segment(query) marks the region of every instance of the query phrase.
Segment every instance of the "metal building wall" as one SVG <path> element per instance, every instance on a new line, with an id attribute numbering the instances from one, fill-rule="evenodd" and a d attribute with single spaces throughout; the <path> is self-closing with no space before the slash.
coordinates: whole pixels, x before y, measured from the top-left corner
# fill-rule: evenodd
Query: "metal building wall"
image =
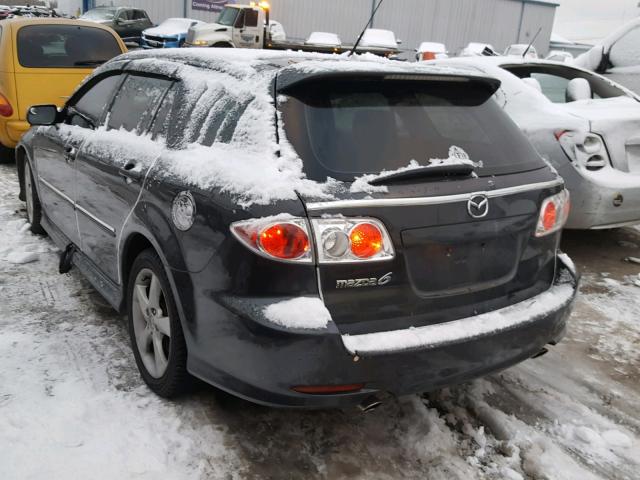
<path id="1" fill-rule="evenodd" d="M 131 6 L 144 9 L 154 23 L 159 23 L 168 18 L 175 17 L 184 17 L 184 4 L 183 0 L 99 0 L 95 0 L 95 5 Z"/>
<path id="2" fill-rule="evenodd" d="M 438 41 L 446 44 L 450 52 L 456 52 L 472 41 L 489 43 L 502 52 L 508 45 L 532 38 L 540 25 L 544 29 L 535 44 L 543 52 L 547 50 L 556 8 L 552 5 L 530 3 L 514 0 L 386 0 L 376 16 L 374 27 L 392 29 L 403 42 L 402 48 L 413 49 L 423 41 Z M 345 42 L 352 42 L 370 16 L 372 0 L 324 0 L 320 1 L 290 0 L 272 0 L 272 17 L 282 23 L 290 37 L 305 38 L 311 31 L 326 31 L 338 33 Z"/>
<path id="3" fill-rule="evenodd" d="M 555 6 L 526 0 L 386 0 L 376 16 L 374 27 L 393 30 L 403 42 L 401 48 L 411 50 L 424 41 L 435 41 L 445 43 L 450 52 L 455 53 L 472 41 L 492 44 L 500 53 L 511 43 L 527 43 L 532 39 L 539 27 L 543 29 L 535 44 L 540 53 L 547 52 L 555 14 Z M 346 44 L 353 42 L 371 14 L 373 0 L 271 0 L 272 18 L 282 23 L 289 38 L 305 39 L 312 31 L 325 31 L 338 33 Z M 158 23 L 169 17 L 184 16 L 185 0 L 97 0 L 96 4 L 130 5 L 146 9 L 154 22 Z M 187 0 L 187 17 L 213 22 L 218 14 L 191 10 L 191 1 Z M 237 3 L 248 3 L 249 0 L 238 0 Z"/>
<path id="4" fill-rule="evenodd" d="M 549 45 L 555 17 L 555 9 L 545 5 L 532 3 L 526 3 L 524 10 L 524 14 L 522 18 L 522 25 L 520 29 L 519 43 L 530 43 L 539 28 L 542 28 L 541 32 L 534 44 L 539 53 L 547 53 L 549 49 Z"/>

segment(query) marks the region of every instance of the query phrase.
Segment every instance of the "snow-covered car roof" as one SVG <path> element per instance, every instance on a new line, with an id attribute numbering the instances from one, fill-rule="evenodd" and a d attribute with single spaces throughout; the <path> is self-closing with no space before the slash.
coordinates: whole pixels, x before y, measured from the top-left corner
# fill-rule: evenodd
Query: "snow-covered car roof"
<path id="1" fill-rule="evenodd" d="M 131 70 L 165 75 L 180 79 L 182 95 L 181 105 L 190 109 L 188 114 L 177 113 L 171 118 L 180 123 L 173 128 L 180 131 L 181 143 L 161 154 L 164 174 L 193 188 L 207 190 L 217 187 L 229 193 L 238 205 L 245 207 L 255 204 L 265 205 L 278 201 L 297 200 L 298 194 L 321 200 L 334 198 L 336 188 L 343 188 L 338 181 L 316 182 L 305 177 L 302 160 L 291 145 L 283 139 L 282 122 L 275 122 L 279 114 L 274 102 L 273 81 L 278 76 L 278 89 L 309 79 L 343 74 L 388 75 L 391 80 L 410 80 L 409 75 L 424 75 L 424 80 L 463 79 L 496 90 L 500 81 L 485 75 L 446 67 L 422 66 L 389 60 L 369 54 L 347 56 L 315 53 L 230 49 L 159 49 L 151 51 L 130 52 L 104 64 L 91 77 L 113 70 Z M 238 117 L 229 138 L 206 145 L 200 128 L 222 112 L 236 111 Z M 153 159 L 158 153 L 158 145 L 152 139 L 121 131 L 104 131 L 101 136 L 118 135 L 118 147 L 130 150 L 136 148 L 140 158 Z"/>
<path id="2" fill-rule="evenodd" d="M 417 49 L 418 53 L 428 52 L 441 53 L 446 53 L 446 47 L 443 43 L 433 42 L 422 42 Z"/>

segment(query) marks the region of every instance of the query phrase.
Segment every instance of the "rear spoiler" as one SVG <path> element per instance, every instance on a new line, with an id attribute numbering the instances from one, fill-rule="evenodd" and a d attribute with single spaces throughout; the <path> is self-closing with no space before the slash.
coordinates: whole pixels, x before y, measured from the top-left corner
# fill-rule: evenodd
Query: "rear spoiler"
<path id="1" fill-rule="evenodd" d="M 501 81 L 495 78 L 480 75 L 421 72 L 393 71 L 377 71 L 372 72 L 364 71 L 340 71 L 308 73 L 294 68 L 283 70 L 278 74 L 276 88 L 277 92 L 282 93 L 304 84 L 329 81 L 390 81 L 425 82 L 460 84 L 465 84 L 476 87 L 486 92 L 488 98 L 492 96 L 501 85 Z"/>

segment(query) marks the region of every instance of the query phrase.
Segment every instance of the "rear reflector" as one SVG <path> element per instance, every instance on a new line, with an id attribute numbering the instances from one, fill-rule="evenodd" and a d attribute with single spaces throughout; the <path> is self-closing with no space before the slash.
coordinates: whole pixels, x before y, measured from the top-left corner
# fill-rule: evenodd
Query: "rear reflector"
<path id="1" fill-rule="evenodd" d="M 0 94 L 0 116 L 6 117 L 10 117 L 12 116 L 14 112 L 12 107 L 9 101 L 4 95 Z"/>
<path id="2" fill-rule="evenodd" d="M 295 386 L 290 389 L 299 393 L 312 394 L 325 394 L 348 393 L 356 392 L 364 388 L 364 383 L 359 384 L 337 385 L 311 386 Z"/>

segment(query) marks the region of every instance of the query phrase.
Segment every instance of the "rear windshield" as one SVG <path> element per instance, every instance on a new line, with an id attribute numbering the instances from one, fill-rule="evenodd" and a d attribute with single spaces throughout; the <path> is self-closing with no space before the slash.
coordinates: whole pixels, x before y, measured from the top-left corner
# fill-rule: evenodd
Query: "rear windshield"
<path id="1" fill-rule="evenodd" d="M 467 83 L 368 81 L 332 81 L 305 85 L 287 92 L 287 96 L 280 101 L 286 135 L 304 162 L 306 173 L 311 179 L 322 181 L 328 177 L 350 182 L 357 176 L 405 167 L 414 159 L 421 165 L 427 165 L 431 159 L 447 159 L 452 146 L 462 149 L 477 166 L 475 171 L 480 176 L 497 175 L 537 169 L 545 165 L 518 128 L 489 96 L 485 90 L 474 88 Z"/>
<path id="2" fill-rule="evenodd" d="M 23 67 L 38 68 L 85 68 L 97 66 L 122 53 L 114 36 L 107 31 L 91 27 L 67 25 L 33 25 L 20 28 L 17 38 L 18 60 Z"/>

